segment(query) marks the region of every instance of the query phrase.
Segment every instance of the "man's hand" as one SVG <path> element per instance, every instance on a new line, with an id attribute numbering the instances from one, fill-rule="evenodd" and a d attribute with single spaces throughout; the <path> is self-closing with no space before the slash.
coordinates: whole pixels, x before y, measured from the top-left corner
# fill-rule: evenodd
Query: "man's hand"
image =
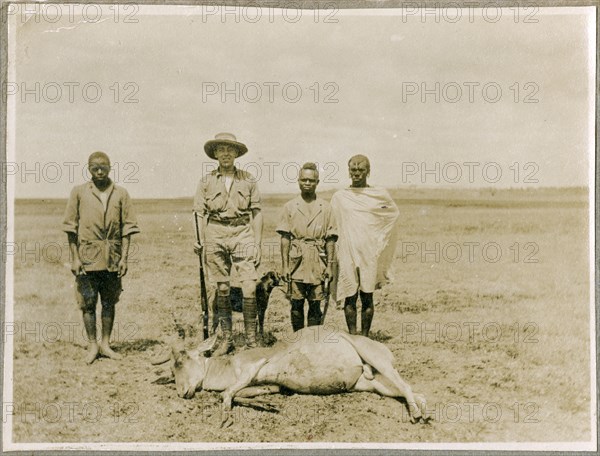
<path id="1" fill-rule="evenodd" d="M 71 269 L 72 273 L 76 276 L 82 275 L 86 275 L 86 272 L 80 259 L 78 258 L 74 258 L 71 265 Z"/>
<path id="2" fill-rule="evenodd" d="M 203 248 L 203 244 L 202 246 L 199 242 L 195 242 L 193 247 L 194 251 L 195 254 L 199 256 L 202 254 Z"/>
<path id="3" fill-rule="evenodd" d="M 119 263 L 118 266 L 118 277 L 120 278 L 125 276 L 127 272 L 128 269 L 127 260 L 122 258 Z"/>

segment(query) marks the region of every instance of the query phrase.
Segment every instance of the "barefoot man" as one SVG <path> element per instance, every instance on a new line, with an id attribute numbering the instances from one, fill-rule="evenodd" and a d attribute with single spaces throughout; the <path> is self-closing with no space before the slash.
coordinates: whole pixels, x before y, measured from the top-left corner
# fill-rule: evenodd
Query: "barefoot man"
<path id="1" fill-rule="evenodd" d="M 125 189 L 114 184 L 108 176 L 110 169 L 110 158 L 103 152 L 93 152 L 88 159 L 88 166 L 92 180 L 73 189 L 70 195 L 63 224 L 63 230 L 67 233 L 72 261 L 71 270 L 75 276 L 77 301 L 82 313 L 89 344 L 86 362 L 90 365 L 100 354 L 116 360 L 123 357 L 112 350 L 109 345 L 115 314 L 115 308 L 122 290 L 121 281 L 127 270 L 130 235 L 140 232 L 133 212 L 129 195 Z M 99 294 L 101 305 L 102 337 L 98 346 L 96 330 L 96 307 Z"/>
<path id="2" fill-rule="evenodd" d="M 356 155 L 351 158 L 348 164 L 352 183 L 350 187 L 336 192 L 330 201 L 338 224 L 338 275 L 336 297 L 337 301 L 344 301 L 344 313 L 349 332 L 357 335 L 357 309 L 356 305 L 359 294 L 362 306 L 361 319 L 361 334 L 368 337 L 374 312 L 373 292 L 387 282 L 389 269 L 393 258 L 396 243 L 395 228 L 398 217 L 398 209 L 386 189 L 368 186 L 367 182 L 370 172 L 370 162 L 365 155 Z"/>
<path id="3" fill-rule="evenodd" d="M 325 298 L 322 282 L 327 278 L 331 278 L 337 230 L 330 204 L 316 195 L 316 189 L 319 182 L 319 175 L 317 167 L 314 163 L 305 163 L 300 171 L 298 180 L 301 195 L 286 203 L 276 229 L 281 237 L 282 272 L 287 281 L 291 281 L 291 321 L 294 332 L 304 327 L 304 301 L 308 299 L 309 305 L 307 320 L 308 326 L 320 325 L 322 316 L 321 303 Z"/>

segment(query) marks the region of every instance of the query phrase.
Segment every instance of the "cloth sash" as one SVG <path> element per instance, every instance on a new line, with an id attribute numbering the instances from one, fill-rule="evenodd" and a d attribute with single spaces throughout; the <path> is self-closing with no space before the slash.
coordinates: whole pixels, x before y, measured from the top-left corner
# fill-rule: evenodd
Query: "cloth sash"
<path id="1" fill-rule="evenodd" d="M 297 280 L 295 273 L 303 262 L 304 273 L 303 271 L 304 280 L 308 279 L 305 277 L 313 277 L 310 283 L 319 284 L 326 266 L 325 239 L 293 238 L 291 241 L 291 246 L 289 256 L 289 265 L 292 279 Z"/>

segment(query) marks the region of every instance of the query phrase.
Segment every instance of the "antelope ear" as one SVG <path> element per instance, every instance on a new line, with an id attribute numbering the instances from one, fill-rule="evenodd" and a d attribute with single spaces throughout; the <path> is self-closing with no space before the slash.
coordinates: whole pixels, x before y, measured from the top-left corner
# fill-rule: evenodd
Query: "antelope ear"
<path id="1" fill-rule="evenodd" d="M 171 354 L 168 350 L 164 350 L 163 353 L 160 354 L 150 360 L 151 364 L 154 365 L 159 365 L 164 363 L 170 360 L 171 358 Z"/>
<path id="2" fill-rule="evenodd" d="M 217 340 L 217 333 L 214 334 L 214 335 L 203 341 L 198 345 L 197 349 L 199 353 L 201 353 L 213 350 L 216 344 Z"/>
<path id="3" fill-rule="evenodd" d="M 163 385 L 168 384 L 175 383 L 175 379 L 173 375 L 169 375 L 171 376 L 163 376 L 158 378 L 151 382 L 152 384 L 156 384 Z"/>
<path id="4" fill-rule="evenodd" d="M 178 340 L 174 342 L 171 346 L 172 356 L 176 358 L 183 352 L 185 352 L 185 348 L 183 340 L 179 339 Z"/>

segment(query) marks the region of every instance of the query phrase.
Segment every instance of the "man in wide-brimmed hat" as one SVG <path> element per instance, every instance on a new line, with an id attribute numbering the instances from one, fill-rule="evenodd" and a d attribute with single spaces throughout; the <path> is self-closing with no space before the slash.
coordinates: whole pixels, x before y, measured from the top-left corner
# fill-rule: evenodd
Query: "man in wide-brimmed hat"
<path id="1" fill-rule="evenodd" d="M 194 202 L 194 216 L 202 219 L 198 225 L 200 243 L 195 245 L 194 251 L 198 254 L 205 253 L 206 265 L 209 281 L 217 284 L 217 314 L 225 339 L 213 355 L 225 354 L 233 348 L 232 327 L 232 310 L 230 302 L 230 279 L 232 275 L 241 283 L 243 298 L 243 315 L 245 328 L 246 344 L 250 347 L 256 346 L 256 304 L 255 291 L 257 276 L 256 268 L 260 265 L 263 220 L 260 208 L 260 196 L 256 180 L 251 174 L 235 167 L 234 160 L 248 152 L 248 148 L 229 133 L 220 133 L 206 143 L 204 149 L 207 155 L 219 162 L 219 167 L 202 178 L 198 186 Z"/>

